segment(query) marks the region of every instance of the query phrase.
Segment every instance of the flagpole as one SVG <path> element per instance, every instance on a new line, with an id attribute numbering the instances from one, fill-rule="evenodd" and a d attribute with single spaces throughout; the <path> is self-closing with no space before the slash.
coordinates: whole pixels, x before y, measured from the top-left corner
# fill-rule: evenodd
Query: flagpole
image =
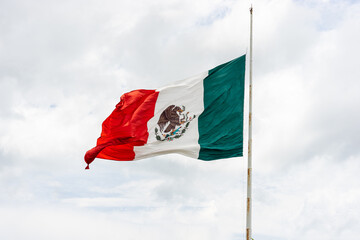
<path id="1" fill-rule="evenodd" d="M 250 13 L 250 50 L 249 83 L 249 118 L 248 141 L 248 160 L 247 183 L 247 203 L 246 226 L 246 240 L 251 240 L 252 231 L 251 224 L 252 202 L 252 196 L 251 198 L 252 192 L 252 46 L 253 42 L 252 35 L 253 8 L 251 4 Z"/>

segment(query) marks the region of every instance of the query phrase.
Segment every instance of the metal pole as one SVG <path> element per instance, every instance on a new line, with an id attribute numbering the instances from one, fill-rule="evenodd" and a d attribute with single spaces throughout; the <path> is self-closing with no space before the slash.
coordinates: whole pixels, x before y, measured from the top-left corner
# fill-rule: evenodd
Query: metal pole
<path id="1" fill-rule="evenodd" d="M 252 30 L 253 12 L 253 8 L 251 4 L 250 13 L 250 57 L 249 84 L 249 120 L 248 141 L 248 161 L 247 182 L 247 205 L 246 226 L 246 240 L 251 240 L 252 230 L 251 226 L 252 200 L 251 196 L 252 190 L 252 135 Z"/>

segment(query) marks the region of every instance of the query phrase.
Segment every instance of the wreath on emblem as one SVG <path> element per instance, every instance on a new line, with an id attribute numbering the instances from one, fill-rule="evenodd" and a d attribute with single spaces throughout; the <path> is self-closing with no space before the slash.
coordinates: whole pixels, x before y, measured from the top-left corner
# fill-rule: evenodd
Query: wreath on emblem
<path id="1" fill-rule="evenodd" d="M 166 108 L 161 114 L 158 121 L 157 125 L 158 125 L 155 129 L 155 136 L 158 141 L 173 141 L 173 140 L 181 137 L 185 133 L 188 128 L 190 123 L 197 115 L 189 116 L 189 112 L 185 112 L 185 106 L 178 107 L 180 106 L 171 105 Z"/>

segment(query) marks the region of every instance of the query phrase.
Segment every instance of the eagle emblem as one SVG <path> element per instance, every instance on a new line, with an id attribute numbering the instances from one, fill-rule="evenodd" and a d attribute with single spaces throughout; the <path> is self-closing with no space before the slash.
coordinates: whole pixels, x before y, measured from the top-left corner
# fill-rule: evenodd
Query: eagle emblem
<path id="1" fill-rule="evenodd" d="M 155 127 L 155 136 L 158 141 L 171 141 L 182 136 L 186 131 L 190 123 L 197 115 L 189 116 L 189 112 L 185 112 L 185 106 L 180 106 L 170 105 L 162 112 L 157 123 L 157 127 Z"/>

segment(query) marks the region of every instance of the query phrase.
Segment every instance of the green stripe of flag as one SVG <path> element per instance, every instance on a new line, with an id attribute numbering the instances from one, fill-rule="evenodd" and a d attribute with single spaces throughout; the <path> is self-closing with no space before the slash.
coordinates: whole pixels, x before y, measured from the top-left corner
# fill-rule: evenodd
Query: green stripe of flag
<path id="1" fill-rule="evenodd" d="M 209 75 L 203 80 L 204 88 L 204 110 L 199 117 L 199 144 L 200 146 L 199 159 L 206 160 L 211 160 L 234 157 L 243 156 L 243 143 L 244 89 L 245 70 L 246 54 L 229 62 L 223 64 L 209 71 Z"/>

